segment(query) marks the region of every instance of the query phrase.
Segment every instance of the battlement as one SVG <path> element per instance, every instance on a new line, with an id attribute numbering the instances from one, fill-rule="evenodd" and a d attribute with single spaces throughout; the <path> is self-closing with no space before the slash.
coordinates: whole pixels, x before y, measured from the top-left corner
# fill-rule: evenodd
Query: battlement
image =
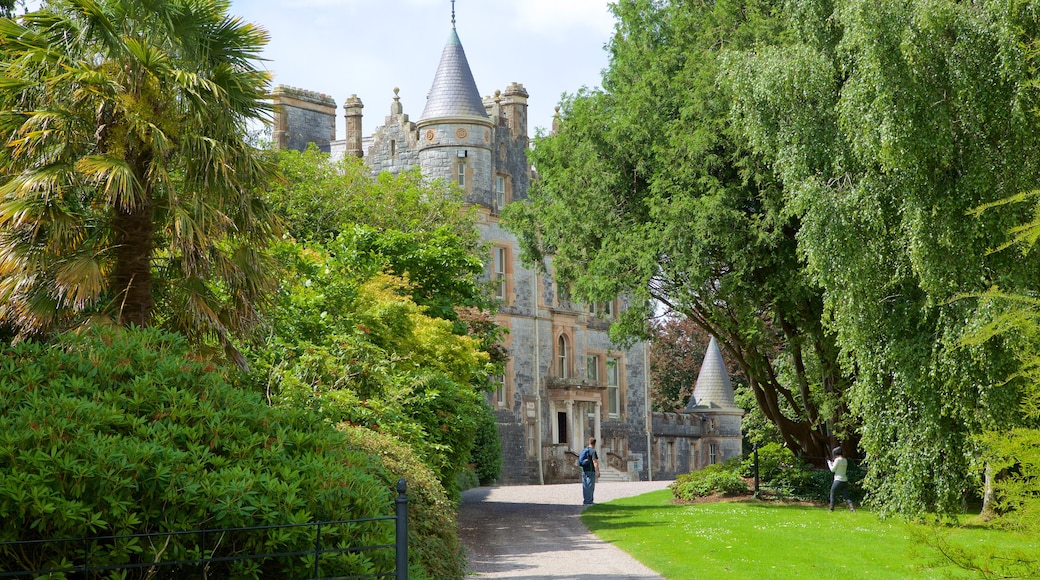
<path id="1" fill-rule="evenodd" d="M 276 105 L 281 100 L 291 99 L 325 108 L 331 107 L 334 115 L 336 104 L 334 99 L 326 94 L 286 85 L 277 85 L 272 92 L 272 98 Z"/>

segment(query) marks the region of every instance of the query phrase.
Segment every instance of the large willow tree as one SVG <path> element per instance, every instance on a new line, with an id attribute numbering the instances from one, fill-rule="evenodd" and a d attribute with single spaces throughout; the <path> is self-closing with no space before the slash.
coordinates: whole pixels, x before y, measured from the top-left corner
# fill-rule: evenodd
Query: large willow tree
<path id="1" fill-rule="evenodd" d="M 1011 205 L 977 215 L 971 210 L 1036 187 L 1040 180 L 1040 137 L 1034 113 L 1038 108 L 1035 49 L 1040 27 L 1040 5 L 1035 1 L 867 0 L 795 0 L 787 17 L 792 42 L 782 47 L 747 50 L 731 58 L 728 77 L 734 92 L 734 118 L 759 152 L 771 159 L 785 188 L 785 205 L 802 221 L 797 243 L 814 280 L 823 288 L 829 328 L 836 332 L 846 368 L 856 373 L 849 403 L 862 418 L 862 436 L 870 467 L 868 482 L 876 500 L 890 511 L 913 514 L 925 511 L 956 511 L 975 484 L 970 476 L 979 451 L 974 434 L 1013 427 L 1023 419 L 1019 405 L 1021 380 L 1008 380 L 1017 369 L 1015 335 L 1003 334 L 984 341 L 962 342 L 962 337 L 984 327 L 1001 313 L 993 305 L 970 297 L 992 289 L 1037 289 L 1039 269 L 1036 255 L 994 250 L 1007 242 L 1010 229 L 1025 217 Z"/>
<path id="2" fill-rule="evenodd" d="M 249 329 L 257 320 L 256 306 L 270 290 L 270 271 L 263 252 L 272 234 L 271 221 L 251 192 L 268 179 L 271 165 L 244 141 L 248 121 L 265 117 L 269 77 L 255 65 L 267 38 L 265 31 L 227 15 L 227 0 L 47 0 L 40 9 L 14 19 L 0 19 L 0 181 L 0 320 L 27 335 L 68 327 L 99 318 L 136 326 L 159 324 L 181 330 L 197 338 L 214 337 L 229 348 L 232 335 Z"/>

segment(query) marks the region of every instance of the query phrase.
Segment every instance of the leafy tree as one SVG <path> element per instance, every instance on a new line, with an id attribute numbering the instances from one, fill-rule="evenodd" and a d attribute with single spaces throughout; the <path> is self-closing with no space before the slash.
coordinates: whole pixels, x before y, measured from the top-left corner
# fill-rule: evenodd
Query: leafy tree
<path id="1" fill-rule="evenodd" d="M 961 344 L 964 333 L 989 323 L 997 314 L 974 299 L 958 299 L 992 289 L 1037 288 L 1037 257 L 990 251 L 1007 243 L 1009 228 L 1023 220 L 1022 211 L 991 212 L 975 219 L 970 210 L 1035 186 L 1040 174 L 1040 134 L 1036 130 L 1035 58 L 1026 51 L 1037 39 L 1038 21 L 1033 2 L 801 0 L 792 2 L 787 16 L 790 44 L 744 51 L 727 65 L 727 83 L 734 90 L 733 117 L 758 152 L 768 157 L 783 183 L 788 209 L 802 222 L 797 241 L 813 280 L 822 288 L 829 330 L 835 331 L 845 367 L 856 379 L 848 401 L 862 418 L 863 441 L 870 467 L 866 485 L 887 513 L 955 512 L 975 485 L 969 474 L 978 451 L 972 435 L 1019 425 L 1022 379 L 1008 380 L 1016 367 L 1017 339 L 1007 335 L 976 344 Z"/>
<path id="2" fill-rule="evenodd" d="M 391 434 L 411 447 L 416 457 L 432 468 L 449 493 L 457 492 L 456 473 L 468 465 L 483 409 L 482 393 L 490 384 L 490 375 L 505 362 L 498 340 L 502 331 L 486 311 L 492 300 L 479 278 L 484 271 L 473 212 L 463 209 L 460 191 L 441 182 L 426 183 L 418 172 L 376 176 L 356 158 L 334 161 L 313 147 L 305 152 L 279 152 L 275 155 L 284 178 L 264 194 L 271 207 L 280 216 L 290 237 L 278 245 L 279 260 L 284 266 L 282 286 L 266 324 L 267 338 L 256 346 L 258 365 L 251 378 L 274 401 L 318 408 L 330 421 L 345 421 Z"/>
<path id="3" fill-rule="evenodd" d="M 649 358 L 653 405 L 656 411 L 672 412 L 684 408 L 693 392 L 704 357 L 705 347 L 711 338 L 708 333 L 688 319 L 670 317 L 652 325 Z"/>
<path id="4" fill-rule="evenodd" d="M 312 146 L 304 152 L 284 151 L 277 154 L 278 164 L 284 179 L 265 194 L 268 203 L 283 219 L 288 233 L 300 242 L 327 243 L 356 225 L 365 226 L 356 236 L 359 252 L 379 255 L 390 273 L 410 279 L 412 297 L 432 315 L 455 321 L 460 308 L 490 309 L 492 302 L 475 277 L 482 272 L 474 213 L 462 207 L 462 194 L 458 189 L 440 181 L 428 183 L 417 170 L 394 176 L 385 172 L 373 179 L 370 170 L 360 159 L 350 156 L 335 161 Z"/>
<path id="5" fill-rule="evenodd" d="M 258 319 L 257 307 L 271 290 L 272 269 L 263 252 L 272 238 L 273 225 L 263 205 L 250 192 L 268 181 L 273 166 L 244 142 L 247 121 L 267 117 L 268 74 L 254 65 L 267 39 L 265 31 L 228 15 L 226 0 L 53 0 L 16 20 L 0 19 L 0 112 L 0 309 L 0 320 L 29 335 L 69 327 L 100 316 L 128 326 L 158 324 L 179 330 L 198 340 L 214 336 L 229 349 L 232 336 L 249 331 Z"/>
<path id="6" fill-rule="evenodd" d="M 503 459 L 502 449 L 498 431 L 497 423 L 494 412 L 486 402 L 481 407 L 478 422 L 478 428 L 473 446 L 472 459 L 479 484 L 485 486 L 494 484 L 500 478 Z"/>
<path id="7" fill-rule="evenodd" d="M 267 343 L 258 346 L 252 379 L 274 402 L 314 408 L 328 420 L 370 427 L 393 435 L 412 447 L 416 456 L 432 468 L 449 492 L 456 492 L 455 473 L 468 464 L 483 400 L 480 390 L 490 373 L 489 358 L 473 337 L 455 334 L 452 322 L 429 316 L 409 296 L 407 281 L 380 273 L 384 264 L 359 250 L 350 232 L 343 234 L 326 249 L 285 243 L 280 250 L 286 277 L 268 321 Z"/>
<path id="8" fill-rule="evenodd" d="M 576 296 L 597 302 L 625 292 L 634 296 L 636 305 L 612 332 L 645 335 L 650 300 L 684 316 L 718 338 L 725 353 L 738 364 L 763 414 L 776 426 L 788 447 L 820 464 L 838 433 L 852 449 L 857 438 L 842 402 L 847 378 L 840 370 L 833 335 L 822 326 L 823 302 L 820 292 L 805 275 L 795 247 L 799 221 L 785 209 L 783 191 L 766 159 L 750 150 L 728 120 L 733 95 L 717 82 L 721 58 L 727 51 L 781 41 L 778 1 L 692 2 L 621 0 L 613 8 L 618 21 L 601 90 L 584 90 L 565 99 L 557 133 L 537 139 L 531 156 L 541 178 L 532 186 L 530 203 L 514 204 L 505 212 L 508 226 L 517 232 L 528 258 L 550 253 L 557 277 L 572 284 Z"/>

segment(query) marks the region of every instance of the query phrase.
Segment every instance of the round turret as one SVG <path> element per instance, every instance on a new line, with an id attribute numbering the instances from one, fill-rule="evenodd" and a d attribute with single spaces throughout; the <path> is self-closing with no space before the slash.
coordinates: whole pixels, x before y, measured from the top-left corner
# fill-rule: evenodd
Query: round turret
<path id="1" fill-rule="evenodd" d="M 417 124 L 419 140 L 419 156 L 422 174 L 432 179 L 440 178 L 458 184 L 465 193 L 467 202 L 490 206 L 493 202 L 492 195 L 493 170 L 492 155 L 493 126 L 480 96 L 458 35 L 454 28 L 444 49 L 422 116 Z"/>

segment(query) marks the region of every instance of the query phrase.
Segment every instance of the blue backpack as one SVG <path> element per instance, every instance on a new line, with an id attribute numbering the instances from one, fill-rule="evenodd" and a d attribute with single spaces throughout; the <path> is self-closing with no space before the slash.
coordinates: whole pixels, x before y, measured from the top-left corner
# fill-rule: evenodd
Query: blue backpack
<path id="1" fill-rule="evenodd" d="M 578 458 L 577 465 L 586 471 L 593 469 L 592 458 L 592 450 L 590 447 L 586 447 L 581 453 Z"/>

